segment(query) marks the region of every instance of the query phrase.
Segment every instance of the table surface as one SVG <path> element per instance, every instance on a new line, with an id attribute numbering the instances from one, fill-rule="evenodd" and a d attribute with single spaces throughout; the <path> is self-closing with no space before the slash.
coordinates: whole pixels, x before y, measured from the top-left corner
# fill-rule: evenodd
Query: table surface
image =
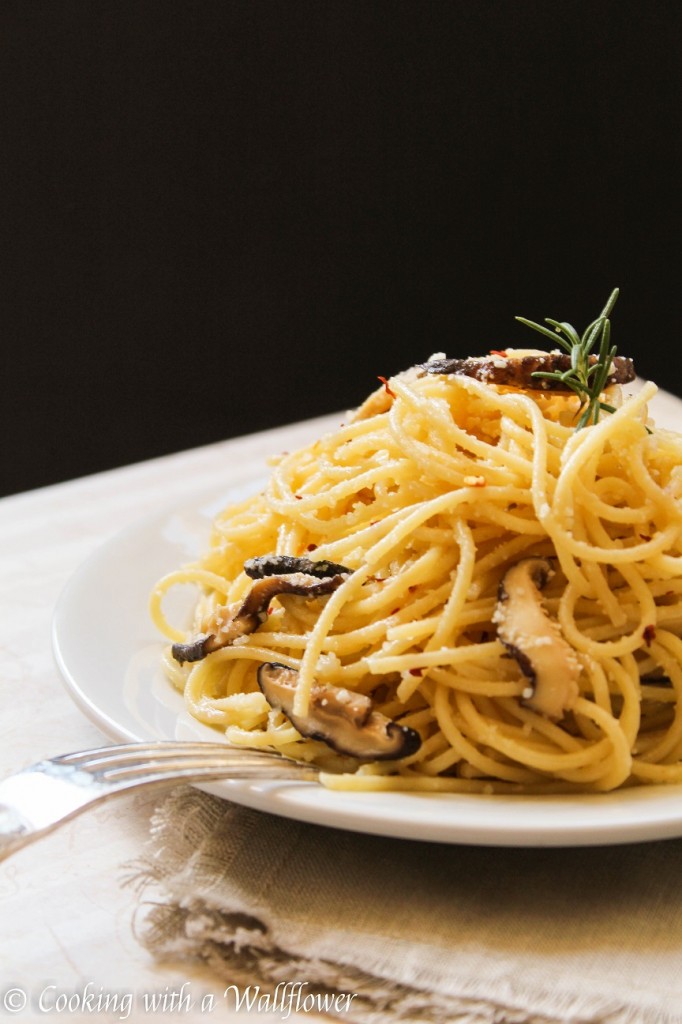
<path id="1" fill-rule="evenodd" d="M 57 598 L 73 572 L 96 548 L 130 523 L 211 488 L 262 479 L 269 455 L 307 443 L 342 421 L 339 413 L 2 499 L 0 505 L 0 778 L 45 757 L 102 744 L 102 732 L 83 716 L 67 694 L 51 653 L 51 621 Z M 128 864 L 139 857 L 148 834 L 150 816 L 160 796 L 140 791 L 89 811 L 0 864 L 0 1002 L 6 990 L 21 989 L 27 993 L 27 1009 L 12 1016 L 21 1022 L 45 1020 L 45 1010 L 61 992 L 132 993 L 135 1020 L 168 1020 L 168 1011 L 156 1013 L 146 1009 L 153 994 L 192 998 L 197 1018 L 203 997 L 213 995 L 220 1008 L 224 986 L 200 968 L 183 964 L 156 964 L 133 936 L 136 892 L 123 884 Z M 249 1022 L 272 1021 L 272 1013 L 245 1013 Z M 320 1019 L 307 1012 L 305 1022 Z M 97 1019 L 110 1019 L 105 1011 Z M 69 1012 L 70 1022 L 80 1018 Z"/>

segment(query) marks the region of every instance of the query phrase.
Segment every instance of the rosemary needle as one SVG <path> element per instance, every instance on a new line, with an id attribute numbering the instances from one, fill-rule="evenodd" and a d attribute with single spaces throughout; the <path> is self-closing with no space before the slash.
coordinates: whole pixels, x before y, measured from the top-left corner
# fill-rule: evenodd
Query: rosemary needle
<path id="1" fill-rule="evenodd" d="M 610 316 L 619 294 L 617 287 L 612 292 L 602 312 L 585 330 L 581 336 L 571 324 L 546 318 L 545 323 L 548 327 L 521 317 L 515 319 L 558 343 L 570 356 L 570 367 L 563 371 L 535 371 L 531 376 L 556 380 L 579 395 L 580 401 L 579 414 L 576 429 L 598 422 L 601 410 L 613 413 L 615 408 L 600 400 L 617 350 L 616 346 L 610 346 Z M 592 350 L 599 341 L 598 355 L 593 355 Z"/>

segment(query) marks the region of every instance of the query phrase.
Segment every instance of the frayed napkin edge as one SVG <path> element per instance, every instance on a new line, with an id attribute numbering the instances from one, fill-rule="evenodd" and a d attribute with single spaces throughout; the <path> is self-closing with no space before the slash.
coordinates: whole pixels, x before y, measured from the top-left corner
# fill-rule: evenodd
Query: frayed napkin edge
<path id="1" fill-rule="evenodd" d="M 124 884 L 135 886 L 139 897 L 133 928 L 136 939 L 159 963 L 175 964 L 192 962 L 203 965 L 228 985 L 254 986 L 272 994 L 278 984 L 306 980 L 310 993 L 353 993 L 357 1001 L 350 1010 L 329 1015 L 360 1024 L 502 1024 L 682 1024 L 682 1016 L 666 1011 L 650 993 L 642 992 L 635 1006 L 597 992 L 575 994 L 536 983 L 522 983 L 508 976 L 497 980 L 499 986 L 491 996 L 489 979 L 479 982 L 452 972 L 445 990 L 441 976 L 439 992 L 429 987 L 430 979 L 423 963 L 415 964 L 415 981 L 408 983 L 391 975 L 391 961 L 383 956 L 368 964 L 365 949 L 362 967 L 348 959 L 337 961 L 311 956 L 288 941 L 285 947 L 268 922 L 237 903 L 229 909 L 201 900 L 176 897 L 164 868 L 162 850 L 129 865 Z"/>

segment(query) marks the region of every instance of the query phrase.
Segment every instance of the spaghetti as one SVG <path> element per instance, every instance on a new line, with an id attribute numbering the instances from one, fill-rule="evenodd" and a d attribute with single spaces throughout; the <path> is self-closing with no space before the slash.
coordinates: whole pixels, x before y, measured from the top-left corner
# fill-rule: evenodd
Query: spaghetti
<path id="1" fill-rule="evenodd" d="M 214 522 L 209 548 L 198 562 L 166 576 L 155 588 L 151 604 L 154 621 L 170 641 L 182 645 L 245 601 L 254 583 L 243 567 L 250 560 L 274 555 L 332 563 L 347 570 L 327 594 L 281 593 L 268 601 L 253 630 L 239 633 L 192 662 L 166 654 L 165 667 L 194 717 L 223 731 L 231 743 L 268 748 L 330 768 L 323 781 L 334 788 L 502 792 L 604 791 L 633 784 L 682 781 L 682 436 L 649 425 L 647 407 L 657 388 L 649 382 L 634 396 L 622 398 L 616 384 L 607 396 L 614 411 L 576 432 L 576 396 L 494 385 L 467 376 L 410 372 L 391 378 L 346 425 L 278 461 L 262 494 L 228 508 Z M 557 714 L 534 704 L 527 663 L 531 650 L 517 650 L 502 630 L 500 600 L 506 575 L 522 562 L 545 565 L 544 587 L 534 593 L 550 632 L 571 649 L 576 679 Z M 401 759 L 353 761 L 297 729 L 319 687 L 368 699 L 374 711 L 419 737 L 418 746 Z M 182 582 L 202 589 L 190 633 L 168 622 L 162 606 L 165 593 Z M 295 683 L 290 714 L 268 701 L 258 682 L 259 665 L 280 666 Z"/>

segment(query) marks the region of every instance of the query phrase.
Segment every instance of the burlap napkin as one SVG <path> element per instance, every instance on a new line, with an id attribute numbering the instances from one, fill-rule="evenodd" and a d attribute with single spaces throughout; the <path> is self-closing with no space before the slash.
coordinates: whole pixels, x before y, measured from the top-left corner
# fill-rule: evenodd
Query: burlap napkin
<path id="1" fill-rule="evenodd" d="M 327 1011 L 349 1022 L 465 1022 L 469 1024 L 546 1024 L 550 1022 L 669 1024 L 682 1021 L 682 841 L 583 849 L 501 849 L 438 845 L 361 835 L 299 823 L 242 808 L 192 789 L 174 790 L 156 812 L 145 868 L 139 936 L 159 960 L 201 959 L 225 984 L 270 987 L 299 984 L 298 996 L 327 993 Z"/>

